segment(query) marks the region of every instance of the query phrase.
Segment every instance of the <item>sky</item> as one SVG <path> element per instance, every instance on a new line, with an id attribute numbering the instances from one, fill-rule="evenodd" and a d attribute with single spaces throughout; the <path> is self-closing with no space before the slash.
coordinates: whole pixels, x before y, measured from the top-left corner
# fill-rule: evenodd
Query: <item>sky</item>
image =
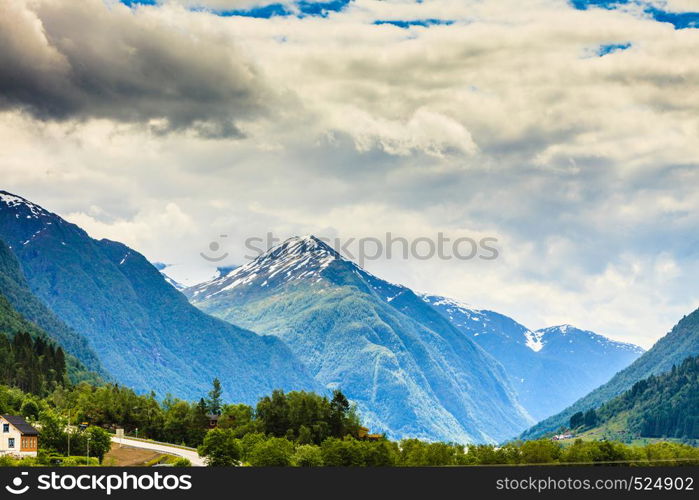
<path id="1" fill-rule="evenodd" d="M 192 284 L 212 276 L 217 266 L 244 264 L 247 238 L 312 234 L 335 238 L 433 238 L 496 238 L 498 259 L 382 258 L 365 261 L 365 267 L 382 278 L 507 314 L 533 329 L 566 323 L 648 347 L 699 305 L 699 189 L 699 65 L 699 4 L 694 0 L 603 1 L 599 0 L 515 0 L 332 1 L 200 0 L 118 1 L 6 0 L 0 6 L 0 188 L 25 197 L 85 228 L 93 237 L 123 241 L 155 262 L 163 262 L 175 279 Z M 201 254 L 228 257 L 214 263 Z"/>

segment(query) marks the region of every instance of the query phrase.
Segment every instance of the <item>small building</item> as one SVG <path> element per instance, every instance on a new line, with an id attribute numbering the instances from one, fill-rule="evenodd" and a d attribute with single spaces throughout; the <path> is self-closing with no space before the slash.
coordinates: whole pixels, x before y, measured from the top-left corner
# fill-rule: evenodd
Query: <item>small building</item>
<path id="1" fill-rule="evenodd" d="M 381 434 L 371 434 L 369 428 L 365 427 L 359 427 L 357 431 L 357 438 L 360 440 L 377 441 L 382 439 L 385 437 Z"/>
<path id="2" fill-rule="evenodd" d="M 220 415 L 216 414 L 208 414 L 207 417 L 209 420 L 209 429 L 213 429 L 217 427 L 218 427 L 218 423 L 220 418 Z"/>
<path id="3" fill-rule="evenodd" d="M 553 441 L 567 440 L 576 437 L 571 433 L 563 433 L 565 434 L 554 435 L 552 438 Z"/>
<path id="4" fill-rule="evenodd" d="M 36 457 L 38 449 L 38 440 L 39 432 L 34 427 L 27 423 L 23 417 L 10 415 L 2 415 L 0 418 L 0 455 L 10 455 L 20 457 Z"/>

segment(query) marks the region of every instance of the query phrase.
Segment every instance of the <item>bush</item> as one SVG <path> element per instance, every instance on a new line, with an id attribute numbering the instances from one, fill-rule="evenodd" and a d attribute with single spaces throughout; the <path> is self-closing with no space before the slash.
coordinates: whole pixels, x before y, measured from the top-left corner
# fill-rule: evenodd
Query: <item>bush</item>
<path id="1" fill-rule="evenodd" d="M 258 467 L 283 467 L 291 465 L 291 459 L 294 452 L 294 444 L 285 438 L 272 438 L 259 443 L 254 446 L 250 454 L 248 461 L 251 466 Z"/>
<path id="2" fill-rule="evenodd" d="M 328 438 L 321 444 L 321 451 L 324 465 L 330 467 L 341 467 L 364 466 L 365 464 L 361 443 L 351 438 L 347 438 L 343 440 L 335 438 Z"/>
<path id="3" fill-rule="evenodd" d="M 323 460 L 320 446 L 306 444 L 308 445 L 302 445 L 298 447 L 291 460 L 292 465 L 298 467 L 319 467 L 323 465 Z"/>
<path id="4" fill-rule="evenodd" d="M 527 441 L 522 444 L 520 448 L 522 464 L 544 464 L 557 462 L 561 454 L 561 446 L 558 444 L 549 440 L 543 439 L 541 440 L 531 441 Z"/>

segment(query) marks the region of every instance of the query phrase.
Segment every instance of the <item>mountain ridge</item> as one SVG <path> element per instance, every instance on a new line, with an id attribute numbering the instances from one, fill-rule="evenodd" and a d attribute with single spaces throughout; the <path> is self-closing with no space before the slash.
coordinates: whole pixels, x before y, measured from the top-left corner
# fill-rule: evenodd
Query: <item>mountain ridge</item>
<path id="1" fill-rule="evenodd" d="M 315 390 L 319 387 L 288 348 L 275 337 L 261 336 L 204 314 L 190 304 L 183 295 L 166 282 L 163 276 L 141 254 L 118 242 L 92 239 L 83 229 L 16 195 L 0 191 L 0 239 L 4 239 L 21 264 L 31 289 L 62 321 L 87 338 L 107 370 L 119 382 L 140 391 L 155 391 L 161 396 L 171 393 L 177 397 L 193 398 L 208 390 L 212 379 L 221 378 L 225 396 L 228 400 L 252 403 L 260 396 L 278 388 Z"/>
<path id="2" fill-rule="evenodd" d="M 540 422 L 522 434 L 522 438 L 533 439 L 543 436 L 567 425 L 569 419 L 575 413 L 597 407 L 631 388 L 633 384 L 652 375 L 657 375 L 671 369 L 673 365 L 681 363 L 686 357 L 699 355 L 699 308 L 690 314 L 685 316 L 672 328 L 670 332 L 656 342 L 652 347 L 626 368 L 618 373 L 609 381 L 589 393 L 561 412 Z"/>
<path id="3" fill-rule="evenodd" d="M 405 287 L 383 281 L 343 257 L 320 239 L 312 236 L 291 238 L 223 277 L 186 289 L 185 293 L 195 305 L 224 319 L 236 318 L 243 326 L 260 328 L 283 339 L 309 368 L 310 372 L 326 387 L 339 387 L 358 405 L 363 417 L 376 429 L 398 437 L 412 436 L 461 441 L 497 441 L 510 435 L 513 430 L 531 420 L 517 402 L 500 365 L 475 344 L 461 335 L 438 314 Z"/>
<path id="4" fill-rule="evenodd" d="M 631 363 L 643 351 L 638 346 L 617 342 L 595 333 L 568 326 L 551 327 L 533 331 L 515 320 L 502 314 L 484 309 L 476 309 L 459 301 L 438 295 L 422 294 L 422 298 L 455 325 L 466 336 L 470 337 L 504 366 L 523 406 L 539 421 L 560 411 L 610 378 L 619 370 Z"/>

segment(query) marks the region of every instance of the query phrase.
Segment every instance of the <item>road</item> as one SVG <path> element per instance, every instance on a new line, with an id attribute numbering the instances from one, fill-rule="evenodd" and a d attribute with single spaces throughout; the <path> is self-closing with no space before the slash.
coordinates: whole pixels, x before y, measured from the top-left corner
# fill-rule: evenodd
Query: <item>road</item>
<path id="1" fill-rule="evenodd" d="M 159 443 L 132 439 L 127 437 L 123 438 L 118 438 L 113 435 L 112 440 L 113 442 L 122 444 L 130 447 L 146 449 L 178 456 L 186 458 L 191 462 L 193 466 L 205 466 L 204 460 L 198 455 L 196 451 L 188 449 L 184 449 L 163 443 Z"/>

